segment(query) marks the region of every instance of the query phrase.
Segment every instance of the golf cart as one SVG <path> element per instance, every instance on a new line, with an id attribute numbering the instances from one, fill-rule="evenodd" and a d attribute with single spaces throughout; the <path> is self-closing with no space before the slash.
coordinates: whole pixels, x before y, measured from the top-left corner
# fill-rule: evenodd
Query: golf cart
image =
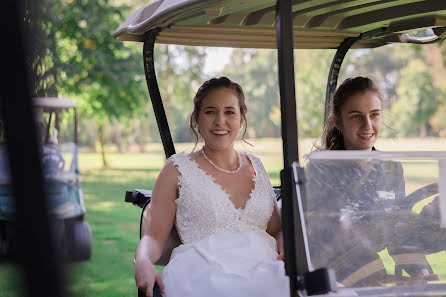
<path id="1" fill-rule="evenodd" d="M 76 103 L 68 99 L 48 98 L 33 98 L 33 102 L 41 147 L 43 176 L 48 198 L 50 213 L 53 217 L 55 222 L 55 230 L 57 245 L 63 252 L 68 260 L 78 261 L 89 260 L 91 255 L 91 233 L 90 226 L 84 220 L 85 209 L 82 190 L 79 181 L 79 171 L 78 164 Z M 6 150 L 5 146 L 0 146 L 0 153 L 1 158 L 0 177 L 1 184 L 0 189 L 0 257 L 14 256 L 14 244 L 13 231 L 16 211 L 14 194 L 12 190 Z M 74 122 L 72 126 L 74 132 L 61 131 L 60 119 L 63 113 L 68 112 L 73 109 Z M 59 131 L 66 133 L 65 138 L 71 137 L 74 142 L 59 143 Z M 46 118 L 47 122 L 43 123 Z"/>
<path id="2" fill-rule="evenodd" d="M 446 152 L 425 153 L 421 152 L 317 152 L 309 155 L 305 166 L 300 162 L 297 129 L 293 49 L 337 49 L 328 75 L 325 110 L 327 115 L 330 99 L 336 89 L 339 71 L 344 58 L 349 48 L 373 48 L 392 43 L 414 43 L 418 44 L 440 42 L 446 38 L 446 2 L 442 0 L 410 0 L 388 1 L 365 0 L 351 1 L 316 0 L 302 1 L 180 1 L 166 0 L 151 2 L 133 13 L 114 33 L 114 37 L 121 40 L 144 42 L 144 64 L 147 82 L 166 157 L 173 155 L 175 151 L 159 90 L 154 65 L 154 43 L 199 46 L 216 46 L 250 48 L 278 48 L 278 59 L 284 168 L 281 172 L 281 186 L 276 189 L 277 197 L 282 199 L 282 219 L 284 239 L 286 272 L 290 280 L 290 296 L 303 295 L 328 294 L 337 291 L 344 296 L 364 295 L 369 296 L 433 296 L 446 294 L 446 285 L 441 281 L 429 282 L 404 276 L 405 265 L 416 265 L 423 261 L 427 253 L 444 250 L 446 242 L 439 236 L 442 246 L 433 248 L 422 247 L 418 244 L 406 245 L 413 234 L 443 234 L 445 225 Z M 336 162 L 336 166 L 350 166 L 351 161 L 385 164 L 399 163 L 405 170 L 415 163 L 423 163 L 423 167 L 429 169 L 429 178 L 420 183 L 416 183 L 418 188 L 408 188 L 404 207 L 398 208 L 398 215 L 389 214 L 386 219 L 400 218 L 406 223 L 408 217 L 415 217 L 419 223 L 409 232 L 400 232 L 402 246 L 394 247 L 393 264 L 380 265 L 370 262 L 341 279 L 337 279 L 331 268 L 336 266 L 336 272 L 349 265 L 350 254 L 343 253 L 351 239 L 356 245 L 374 246 L 373 237 L 368 237 L 370 229 L 354 230 L 354 223 L 343 229 L 341 244 L 332 242 L 323 247 L 328 251 L 337 250 L 336 263 L 332 261 L 321 262 L 314 257 L 320 236 L 312 229 L 319 217 L 334 216 L 339 221 L 346 217 L 342 207 L 316 213 L 307 211 L 307 205 L 320 189 L 313 178 L 306 177 L 306 169 L 312 164 Z M 140 227 L 142 235 L 146 222 L 146 215 L 151 195 L 150 190 L 127 191 L 125 200 L 143 208 Z M 356 286 L 361 280 L 379 270 L 386 271 L 393 265 L 393 272 L 388 273 L 394 276 L 372 285 L 368 283 L 360 288 Z M 179 244 L 177 232 L 173 229 L 165 251 L 158 264 L 166 264 L 169 258 L 169 249 Z M 427 29 L 431 34 L 421 38 L 412 36 L 411 31 Z M 328 225 L 325 229 L 334 237 L 342 235 Z M 394 200 L 388 192 L 375 190 L 382 193 L 383 200 Z M 375 210 L 369 210 L 362 215 L 374 218 Z M 434 241 L 428 236 L 420 240 L 424 243 Z M 405 174 L 406 184 L 412 186 L 409 176 Z M 363 183 L 362 174 L 357 174 L 358 181 Z M 400 221 L 388 221 L 388 225 L 392 223 L 396 225 Z M 336 181 L 324 180 L 325 184 Z"/>

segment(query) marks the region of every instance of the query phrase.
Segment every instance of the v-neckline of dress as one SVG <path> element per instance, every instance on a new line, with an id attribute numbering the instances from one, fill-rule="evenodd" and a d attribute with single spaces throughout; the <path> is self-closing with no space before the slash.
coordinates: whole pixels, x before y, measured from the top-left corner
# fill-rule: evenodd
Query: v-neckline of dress
<path id="1" fill-rule="evenodd" d="M 205 177 L 209 179 L 212 184 L 216 186 L 222 193 L 225 197 L 227 202 L 231 205 L 234 210 L 238 212 L 244 212 L 247 208 L 251 201 L 253 197 L 253 193 L 254 193 L 257 187 L 257 184 L 258 172 L 255 167 L 254 163 L 250 155 L 246 154 L 250 162 L 255 174 L 252 180 L 254 184 L 249 194 L 249 196 L 243 208 L 237 208 L 233 202 L 230 198 L 231 196 L 215 179 L 212 175 L 208 173 L 203 169 L 199 167 L 198 163 L 189 156 L 189 161 L 191 161 L 194 165 L 197 170 L 202 173 Z"/>

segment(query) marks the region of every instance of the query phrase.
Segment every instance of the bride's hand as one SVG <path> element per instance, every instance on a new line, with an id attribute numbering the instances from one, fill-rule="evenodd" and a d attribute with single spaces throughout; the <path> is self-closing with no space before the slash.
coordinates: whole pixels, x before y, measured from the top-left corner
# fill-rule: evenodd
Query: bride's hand
<path id="1" fill-rule="evenodd" d="M 148 260 L 147 262 L 143 261 L 136 261 L 135 266 L 135 277 L 136 285 L 138 289 L 144 292 L 146 297 L 153 297 L 153 291 L 155 283 L 157 283 L 159 287 L 161 292 L 164 293 L 164 287 L 160 276 L 152 264 Z"/>
<path id="2" fill-rule="evenodd" d="M 284 251 L 283 250 L 281 251 L 280 252 L 276 258 L 278 260 L 284 261 Z"/>

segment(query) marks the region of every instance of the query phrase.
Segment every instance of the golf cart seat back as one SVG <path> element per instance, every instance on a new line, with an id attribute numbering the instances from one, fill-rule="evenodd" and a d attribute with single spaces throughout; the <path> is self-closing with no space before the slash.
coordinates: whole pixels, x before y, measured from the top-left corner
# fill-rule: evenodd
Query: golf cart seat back
<path id="1" fill-rule="evenodd" d="M 147 221 L 148 219 L 148 213 L 150 209 L 150 202 L 152 195 L 152 190 L 136 189 L 132 191 L 126 191 L 125 198 L 125 202 L 133 203 L 134 205 L 142 208 L 140 223 L 140 238 L 143 235 L 148 225 Z M 169 262 L 173 249 L 179 246 L 181 243 L 181 241 L 174 225 L 171 231 L 166 242 L 163 252 L 161 256 L 155 265 L 165 266 Z M 281 189 L 275 186 L 274 190 L 277 200 L 281 199 Z"/>

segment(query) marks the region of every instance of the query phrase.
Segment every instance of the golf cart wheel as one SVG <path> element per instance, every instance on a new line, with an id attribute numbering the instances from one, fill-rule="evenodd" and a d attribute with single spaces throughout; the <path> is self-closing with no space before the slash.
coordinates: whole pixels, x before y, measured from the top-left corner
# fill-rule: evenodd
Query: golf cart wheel
<path id="1" fill-rule="evenodd" d="M 91 259 L 91 254 L 92 238 L 91 229 L 88 223 L 81 221 L 77 221 L 72 224 L 70 229 L 67 249 L 69 260 L 76 261 L 83 261 Z"/>

